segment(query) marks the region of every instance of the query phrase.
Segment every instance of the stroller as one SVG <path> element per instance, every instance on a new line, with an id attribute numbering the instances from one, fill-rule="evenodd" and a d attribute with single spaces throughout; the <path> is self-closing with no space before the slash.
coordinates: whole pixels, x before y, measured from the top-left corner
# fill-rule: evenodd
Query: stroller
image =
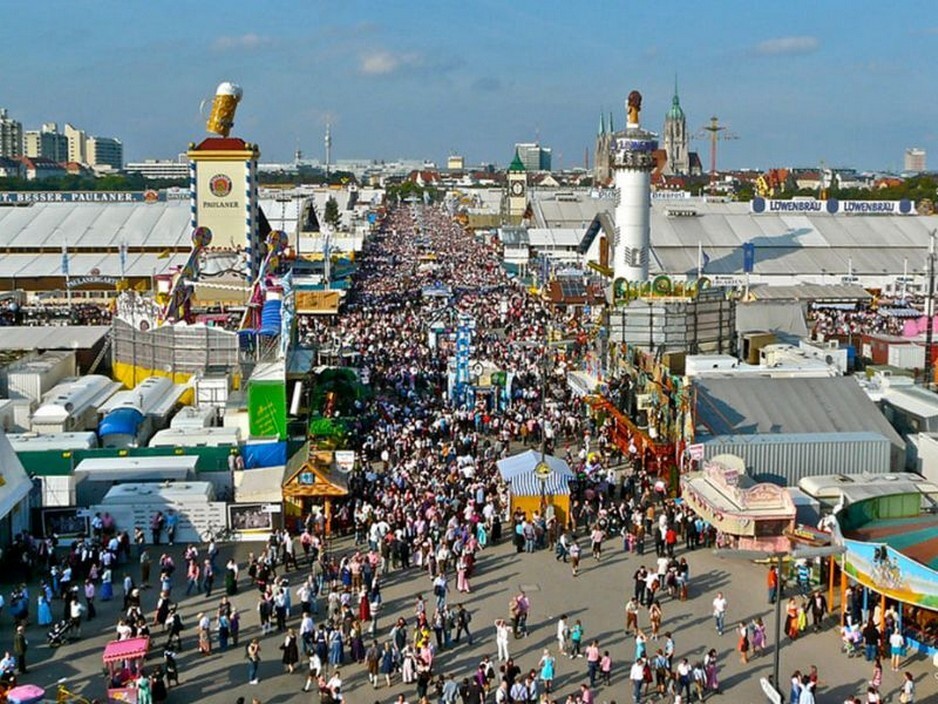
<path id="1" fill-rule="evenodd" d="M 861 656 L 863 653 L 863 638 L 861 633 L 856 626 L 843 626 L 841 635 L 842 641 L 842 651 L 849 657 Z"/>
<path id="2" fill-rule="evenodd" d="M 66 640 L 66 638 L 72 629 L 72 625 L 71 620 L 67 619 L 54 624 L 47 635 L 48 646 L 55 647 L 61 646 Z"/>

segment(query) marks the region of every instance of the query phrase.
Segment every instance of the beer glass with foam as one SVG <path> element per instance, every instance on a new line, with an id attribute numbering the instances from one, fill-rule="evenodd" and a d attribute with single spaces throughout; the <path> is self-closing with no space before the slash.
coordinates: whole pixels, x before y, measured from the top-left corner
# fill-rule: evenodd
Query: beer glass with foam
<path id="1" fill-rule="evenodd" d="M 217 87 L 209 116 L 206 123 L 207 131 L 222 136 L 227 137 L 233 125 L 236 108 L 242 97 L 242 89 L 238 85 L 228 82 L 223 82 Z"/>

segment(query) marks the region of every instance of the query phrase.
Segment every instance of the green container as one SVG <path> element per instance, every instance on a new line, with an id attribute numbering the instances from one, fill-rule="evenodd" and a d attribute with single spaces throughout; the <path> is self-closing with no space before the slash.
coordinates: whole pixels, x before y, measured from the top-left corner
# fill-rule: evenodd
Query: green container
<path id="1" fill-rule="evenodd" d="M 249 381 L 248 388 L 248 398 L 249 430 L 252 437 L 271 437 L 275 436 L 280 440 L 285 440 L 287 436 L 287 409 L 286 384 L 282 381 L 268 381 Z"/>

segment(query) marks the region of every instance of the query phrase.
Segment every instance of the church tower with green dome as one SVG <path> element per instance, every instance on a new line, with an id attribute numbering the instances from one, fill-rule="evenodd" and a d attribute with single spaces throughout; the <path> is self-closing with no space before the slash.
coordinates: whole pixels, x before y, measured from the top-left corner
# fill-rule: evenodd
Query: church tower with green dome
<path id="1" fill-rule="evenodd" d="M 666 165 L 664 171 L 665 175 L 689 174 L 690 169 L 689 136 L 686 129 L 686 119 L 678 97 L 677 79 L 675 76 L 675 87 L 671 106 L 666 115 L 662 135 L 663 146 L 667 155 Z"/>
<path id="2" fill-rule="evenodd" d="M 521 223 L 527 207 L 527 173 L 516 148 L 514 159 L 509 166 L 507 175 L 508 197 L 507 203 L 508 207 L 507 217 L 509 224 L 516 225 Z"/>

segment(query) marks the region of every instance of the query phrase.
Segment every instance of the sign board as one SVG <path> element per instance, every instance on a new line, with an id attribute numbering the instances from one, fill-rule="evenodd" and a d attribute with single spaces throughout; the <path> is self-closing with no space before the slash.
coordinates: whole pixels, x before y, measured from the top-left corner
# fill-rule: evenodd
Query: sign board
<path id="1" fill-rule="evenodd" d="M 338 471 L 344 474 L 348 474 L 354 468 L 355 460 L 355 452 L 348 450 L 334 451 L 334 460 Z"/>
<path id="2" fill-rule="evenodd" d="M 772 685 L 767 678 L 760 678 L 760 685 L 763 691 L 766 695 L 769 701 L 773 704 L 782 704 L 782 699 L 781 695 Z"/>
<path id="3" fill-rule="evenodd" d="M 92 511 L 88 509 L 78 509 L 75 515 L 79 518 L 91 518 L 93 515 Z"/>
<path id="4" fill-rule="evenodd" d="M 713 287 L 724 288 L 737 288 L 744 285 L 744 281 L 742 277 L 731 275 L 716 274 L 709 277 Z"/>
<path id="5" fill-rule="evenodd" d="M 0 203 L 132 203 L 149 203 L 166 201 L 166 193 L 161 191 L 149 190 L 145 191 L 81 191 L 77 192 L 61 191 L 46 191 L 0 192 Z M 185 198 L 189 199 L 187 190 Z"/>
<path id="6" fill-rule="evenodd" d="M 772 213 L 820 214 L 841 215 L 915 215 L 916 211 L 914 203 L 909 199 L 895 200 L 874 200 L 866 201 L 848 200 L 840 201 L 836 199 L 820 200 L 813 199 L 783 200 L 768 199 L 757 197 L 750 202 L 750 211 L 755 214 Z"/>
<path id="7" fill-rule="evenodd" d="M 668 190 L 658 190 L 652 191 L 651 196 L 652 200 L 662 201 L 669 200 L 689 200 L 693 195 L 688 191 L 680 190 L 676 191 Z"/>
<path id="8" fill-rule="evenodd" d="M 87 276 L 71 277 L 66 284 L 69 289 L 73 289 L 93 285 L 103 285 L 113 287 L 120 281 L 119 277 L 98 275 L 89 275 Z"/>
<path id="9" fill-rule="evenodd" d="M 686 449 L 689 457 L 693 460 L 699 461 L 704 458 L 704 446 L 702 443 L 688 445 Z"/>
<path id="10" fill-rule="evenodd" d="M 550 465 L 545 462 L 539 462 L 535 465 L 534 472 L 535 475 L 538 479 L 545 480 L 550 477 L 552 471 Z"/>
<path id="11" fill-rule="evenodd" d="M 282 506 L 279 504 L 267 504 L 263 506 L 263 512 L 271 514 L 278 513 L 282 513 Z"/>

